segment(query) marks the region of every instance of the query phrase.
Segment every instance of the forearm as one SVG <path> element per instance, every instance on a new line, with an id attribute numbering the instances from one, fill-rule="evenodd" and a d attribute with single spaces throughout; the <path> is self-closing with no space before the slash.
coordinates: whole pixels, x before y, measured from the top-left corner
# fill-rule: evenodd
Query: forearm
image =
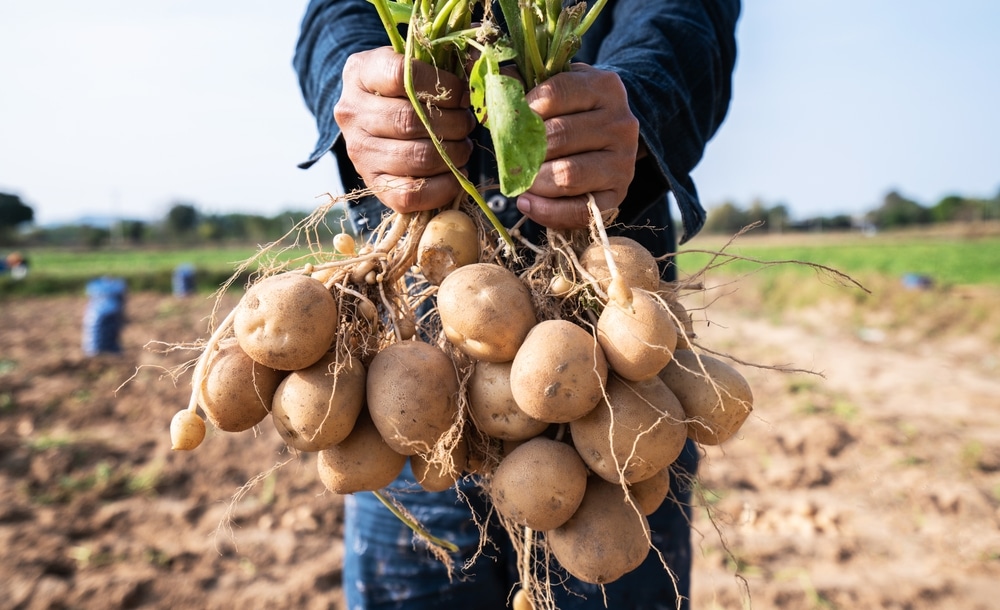
<path id="1" fill-rule="evenodd" d="M 727 112 L 731 95 L 731 77 L 735 62 L 735 26 L 738 15 L 738 2 L 703 2 L 674 0 L 653 4 L 645 0 L 623 0 L 618 2 L 605 24 L 607 35 L 592 59 L 595 66 L 617 72 L 626 86 L 632 111 L 640 123 L 640 159 L 628 206 L 642 208 L 642 199 L 648 203 L 658 199 L 668 190 L 672 190 L 681 208 L 686 238 L 696 233 L 704 219 L 704 211 L 698 202 L 690 174 L 701 158 L 708 141 L 716 132 Z"/>
<path id="2" fill-rule="evenodd" d="M 311 0 L 303 19 L 293 61 L 304 101 L 316 119 L 319 135 L 314 151 L 300 167 L 308 167 L 333 148 L 341 130 L 334 119 L 333 109 L 343 90 L 343 69 L 348 57 L 355 53 L 389 44 L 387 35 L 374 7 L 365 0 Z"/>

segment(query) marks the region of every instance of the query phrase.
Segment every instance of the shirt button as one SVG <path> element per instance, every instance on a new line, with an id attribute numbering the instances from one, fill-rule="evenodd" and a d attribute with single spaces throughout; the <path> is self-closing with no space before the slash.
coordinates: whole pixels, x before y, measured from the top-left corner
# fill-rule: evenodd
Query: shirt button
<path id="1" fill-rule="evenodd" d="M 495 213 L 500 213 L 506 210 L 508 206 L 508 199 L 503 194 L 497 193 L 490 196 L 487 200 L 488 207 Z"/>

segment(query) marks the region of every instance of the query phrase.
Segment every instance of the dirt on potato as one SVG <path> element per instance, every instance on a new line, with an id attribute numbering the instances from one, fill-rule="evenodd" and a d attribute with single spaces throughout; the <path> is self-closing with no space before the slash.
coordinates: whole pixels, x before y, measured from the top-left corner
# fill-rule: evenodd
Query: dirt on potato
<path id="1" fill-rule="evenodd" d="M 190 372 L 173 381 L 169 371 L 197 356 L 192 350 L 163 351 L 167 344 L 203 340 L 214 301 L 204 296 L 182 299 L 167 295 L 128 295 L 121 353 L 87 357 L 80 346 L 86 297 L 30 298 L 4 301 L 0 347 L 0 608 L 341 608 L 342 498 L 325 491 L 316 474 L 316 455 L 288 451 L 268 418 L 254 430 L 238 433 L 210 432 L 195 452 L 172 452 L 168 431 L 171 416 L 188 403 Z M 902 348 L 831 321 L 827 311 L 804 311 L 776 323 L 721 300 L 712 304 L 710 325 L 696 329 L 706 344 L 753 362 L 790 365 L 823 373 L 824 377 L 741 367 L 754 389 L 756 410 L 735 439 L 705 451 L 697 491 L 702 499 L 695 511 L 694 608 L 993 608 L 1000 579 L 1000 366 L 972 336 Z M 973 367 L 969 354 L 983 355 Z"/>

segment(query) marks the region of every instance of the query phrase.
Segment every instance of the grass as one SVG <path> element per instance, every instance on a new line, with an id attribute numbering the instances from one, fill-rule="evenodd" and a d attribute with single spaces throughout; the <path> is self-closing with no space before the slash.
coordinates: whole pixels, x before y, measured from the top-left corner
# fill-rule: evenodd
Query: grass
<path id="1" fill-rule="evenodd" d="M 744 236 L 727 247 L 725 240 L 717 238 L 698 238 L 682 250 L 677 259 L 682 273 L 691 274 L 711 264 L 725 263 L 726 272 L 740 275 L 749 273 L 778 274 L 793 272 L 800 274 L 815 274 L 809 266 L 783 263 L 779 261 L 800 261 L 829 267 L 853 277 L 878 275 L 900 280 L 910 274 L 925 276 L 936 285 L 983 285 L 1000 286 L 1000 236 L 966 237 L 926 233 L 878 234 L 869 238 L 854 234 L 846 235 Z M 730 257 L 714 258 L 712 253 L 721 250 Z"/>

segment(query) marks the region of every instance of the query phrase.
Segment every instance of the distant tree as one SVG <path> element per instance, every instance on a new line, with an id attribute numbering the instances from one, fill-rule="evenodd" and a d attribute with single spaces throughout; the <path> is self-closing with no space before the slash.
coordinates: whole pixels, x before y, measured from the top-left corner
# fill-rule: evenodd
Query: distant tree
<path id="1" fill-rule="evenodd" d="M 195 206 L 189 203 L 178 202 L 171 207 L 166 217 L 166 224 L 168 232 L 177 235 L 189 235 L 194 232 L 198 223 L 199 215 Z"/>
<path id="2" fill-rule="evenodd" d="M 0 241 L 4 242 L 8 240 L 16 229 L 23 224 L 32 222 L 34 219 L 34 210 L 23 202 L 19 196 L 6 193 L 0 193 Z"/>
<path id="3" fill-rule="evenodd" d="M 134 245 L 140 244 L 144 242 L 146 231 L 146 225 L 143 221 L 128 220 L 126 221 L 122 221 L 121 232 L 125 240 Z"/>
<path id="4" fill-rule="evenodd" d="M 735 234 L 747 225 L 747 214 L 735 204 L 731 202 L 727 202 L 719 206 L 709 209 L 704 229 L 708 233 L 716 233 Z"/>
<path id="5" fill-rule="evenodd" d="M 868 214 L 868 219 L 877 226 L 883 228 L 896 228 L 929 223 L 932 219 L 930 210 L 916 202 L 906 198 L 896 191 L 891 191 L 885 195 L 881 206 Z"/>

